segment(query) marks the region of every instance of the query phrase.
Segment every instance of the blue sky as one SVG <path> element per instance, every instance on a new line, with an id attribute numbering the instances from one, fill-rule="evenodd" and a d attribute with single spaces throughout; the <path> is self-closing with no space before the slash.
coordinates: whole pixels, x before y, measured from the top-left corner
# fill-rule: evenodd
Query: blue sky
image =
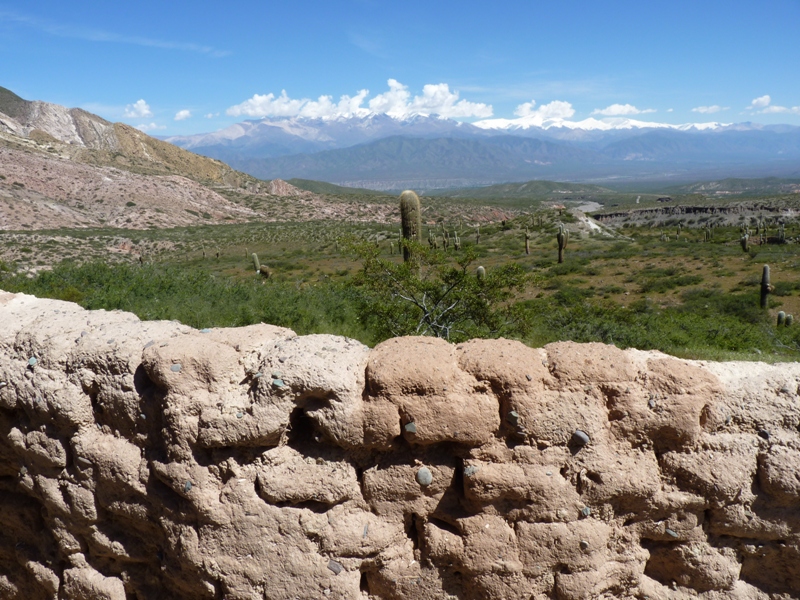
<path id="1" fill-rule="evenodd" d="M 212 131 L 244 119 L 273 114 L 343 114 L 376 109 L 396 114 L 437 110 L 468 121 L 489 117 L 510 118 L 544 109 L 567 114 L 573 120 L 614 115 L 667 123 L 719 121 L 800 124 L 800 0 L 730 1 L 578 1 L 476 2 L 471 0 L 386 2 L 379 0 L 202 3 L 184 1 L 123 3 L 87 1 L 0 2 L 0 84 L 24 97 L 83 107 L 108 119 L 125 121 L 159 135 Z"/>

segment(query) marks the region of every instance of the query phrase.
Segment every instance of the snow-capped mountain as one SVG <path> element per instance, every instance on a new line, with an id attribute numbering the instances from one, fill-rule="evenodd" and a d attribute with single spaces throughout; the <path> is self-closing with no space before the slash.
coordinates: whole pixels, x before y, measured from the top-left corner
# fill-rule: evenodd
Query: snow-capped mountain
<path id="1" fill-rule="evenodd" d="M 484 136 L 488 133 L 470 124 L 434 116 L 417 115 L 406 119 L 399 119 L 383 114 L 373 114 L 365 117 L 335 118 L 331 119 L 294 117 L 288 118 L 267 118 L 241 122 L 216 132 L 186 136 L 168 137 L 167 141 L 184 148 L 225 160 L 235 156 L 241 158 L 262 158 L 348 147 L 398 135 L 420 138 Z"/>
<path id="2" fill-rule="evenodd" d="M 676 125 L 616 117 L 575 121 L 557 117 L 542 119 L 540 115 L 508 119 L 488 119 L 468 124 L 436 116 L 416 116 L 404 119 L 382 114 L 336 118 L 267 118 L 242 122 L 214 133 L 167 138 L 173 144 L 226 162 L 257 177 L 322 179 L 334 183 L 372 187 L 393 188 L 398 181 L 471 181 L 499 182 L 537 178 L 600 179 L 607 177 L 648 178 L 702 173 L 716 177 L 738 176 L 747 171 L 752 176 L 776 175 L 797 176 L 800 169 L 800 127 L 781 125 L 702 123 Z"/>
<path id="3" fill-rule="evenodd" d="M 562 128 L 588 131 L 597 130 L 602 131 L 644 129 L 674 129 L 683 131 L 696 130 L 700 131 L 718 129 L 727 125 L 716 122 L 680 124 L 679 125 L 638 120 L 621 117 L 609 117 L 601 119 L 589 118 L 579 121 L 571 121 L 560 117 L 544 118 L 539 114 L 520 117 L 515 119 L 486 119 L 472 123 L 476 127 L 488 130 L 502 130 L 508 132 L 517 130 Z"/>

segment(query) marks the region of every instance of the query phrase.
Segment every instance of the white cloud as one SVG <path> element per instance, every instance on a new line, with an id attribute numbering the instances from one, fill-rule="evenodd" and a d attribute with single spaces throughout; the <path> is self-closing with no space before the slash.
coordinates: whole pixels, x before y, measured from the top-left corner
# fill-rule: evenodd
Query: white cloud
<path id="1" fill-rule="evenodd" d="M 590 114 L 598 114 L 606 116 L 620 116 L 644 114 L 651 113 L 655 113 L 656 109 L 640 109 L 630 104 L 620 104 L 613 104 L 603 109 L 596 109 Z"/>
<path id="2" fill-rule="evenodd" d="M 788 107 L 771 104 L 771 98 L 768 94 L 761 97 L 753 99 L 750 106 L 748 106 L 746 110 L 762 109 L 755 111 L 759 114 L 800 114 L 800 106 Z"/>
<path id="3" fill-rule="evenodd" d="M 152 117 L 153 115 L 150 107 L 144 99 L 141 99 L 132 104 L 126 105 L 123 116 L 127 118 L 143 118 Z"/>
<path id="4" fill-rule="evenodd" d="M 146 132 L 156 130 L 161 130 L 166 129 L 166 126 L 157 124 L 153 122 L 148 124 L 141 124 L 136 126 L 136 128 L 143 132 Z"/>
<path id="5" fill-rule="evenodd" d="M 666 112 L 670 113 L 674 111 L 674 109 L 672 108 L 668 108 Z"/>
<path id="6" fill-rule="evenodd" d="M 184 109 L 177 112 L 174 118 L 175 121 L 181 121 L 189 118 L 192 116 L 191 111 L 187 109 Z"/>
<path id="7" fill-rule="evenodd" d="M 242 103 L 229 108 L 226 112 L 232 116 L 268 117 L 301 117 L 329 119 L 354 116 L 363 117 L 373 114 L 384 114 L 397 118 L 405 118 L 418 115 L 437 115 L 448 118 L 487 117 L 492 115 L 493 111 L 491 105 L 470 102 L 459 98 L 459 92 L 451 92 L 447 83 L 424 85 L 422 94 L 413 97 L 406 86 L 393 79 L 388 79 L 389 90 L 370 99 L 367 106 L 363 106 L 370 92 L 363 88 L 355 96 L 343 95 L 336 104 L 331 96 L 323 95 L 316 100 L 290 98 L 284 89 L 277 98 L 274 94 L 256 95 Z"/>
<path id="8" fill-rule="evenodd" d="M 217 117 L 221 114 L 219 113 L 208 113 L 204 115 L 205 118 L 210 119 Z"/>
<path id="9" fill-rule="evenodd" d="M 570 102 L 555 100 L 534 109 L 536 103 L 534 99 L 530 102 L 526 102 L 516 107 L 514 114 L 518 116 L 534 122 L 543 122 L 547 120 L 566 119 L 571 117 L 576 113 Z"/>
<path id="10" fill-rule="evenodd" d="M 705 114 L 711 114 L 731 109 L 728 107 L 724 107 L 717 105 L 712 105 L 710 106 L 701 106 L 690 109 L 692 110 L 690 111 Z"/>
<path id="11" fill-rule="evenodd" d="M 774 105 L 771 105 L 758 112 L 761 114 L 784 113 L 800 114 L 800 106 L 790 107 L 786 107 Z"/>
<path id="12" fill-rule="evenodd" d="M 771 98 L 768 94 L 763 96 L 759 97 L 752 100 L 751 105 L 746 108 L 751 109 L 765 108 L 771 104 Z"/>

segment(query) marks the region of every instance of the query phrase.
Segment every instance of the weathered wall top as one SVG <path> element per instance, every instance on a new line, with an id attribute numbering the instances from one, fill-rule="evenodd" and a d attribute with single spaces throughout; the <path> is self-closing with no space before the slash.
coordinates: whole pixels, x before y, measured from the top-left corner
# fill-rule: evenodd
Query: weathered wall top
<path id="1" fill-rule="evenodd" d="M 398 599 L 782 598 L 799 597 L 800 581 L 800 364 L 689 362 L 657 353 L 562 341 L 537 350 L 509 340 L 475 340 L 455 346 L 433 338 L 397 338 L 370 349 L 353 340 L 327 335 L 297 336 L 289 330 L 266 325 L 198 331 L 175 322 L 143 322 L 127 312 L 86 311 L 74 304 L 0 292 L 0 599 L 200 599 L 365 598 Z"/>

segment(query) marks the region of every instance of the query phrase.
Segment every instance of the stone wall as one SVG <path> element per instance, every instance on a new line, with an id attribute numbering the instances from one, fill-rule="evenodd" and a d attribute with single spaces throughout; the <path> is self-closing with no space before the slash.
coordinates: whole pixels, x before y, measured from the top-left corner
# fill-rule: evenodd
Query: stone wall
<path id="1" fill-rule="evenodd" d="M 432 338 L 398 338 L 370 349 L 353 340 L 327 335 L 298 336 L 288 330 L 266 325 L 198 331 L 174 322 L 142 322 L 129 313 L 82 310 L 78 305 L 0 292 L 0 599 L 209 599 L 360 598 L 403 599 L 788 598 L 800 596 L 800 364 L 686 362 L 657 353 L 565 342 L 535 349 L 507 340 L 474 340 L 457 346 Z"/>

